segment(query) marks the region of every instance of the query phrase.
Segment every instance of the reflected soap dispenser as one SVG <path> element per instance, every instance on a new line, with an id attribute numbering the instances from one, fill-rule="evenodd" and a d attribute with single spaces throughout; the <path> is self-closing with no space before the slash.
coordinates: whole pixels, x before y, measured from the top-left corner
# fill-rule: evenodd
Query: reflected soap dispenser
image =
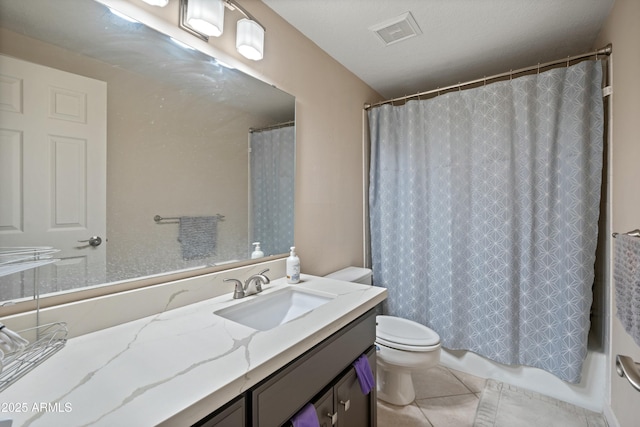
<path id="1" fill-rule="evenodd" d="M 251 259 L 255 259 L 259 258 L 264 257 L 264 253 L 261 249 L 260 246 L 260 242 L 255 242 L 251 244 L 255 245 L 254 246 L 254 250 L 251 255 Z"/>
<path id="2" fill-rule="evenodd" d="M 290 256 L 286 260 L 286 274 L 288 283 L 293 284 L 299 283 L 300 279 L 300 261 L 299 257 L 295 254 L 295 247 L 292 246 L 290 249 Z"/>

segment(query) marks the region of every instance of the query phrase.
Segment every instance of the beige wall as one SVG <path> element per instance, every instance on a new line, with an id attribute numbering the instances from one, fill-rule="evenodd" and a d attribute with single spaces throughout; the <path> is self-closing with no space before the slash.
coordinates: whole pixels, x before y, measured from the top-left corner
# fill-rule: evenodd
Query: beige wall
<path id="1" fill-rule="evenodd" d="M 246 67 L 249 73 L 273 84 L 296 97 L 296 182 L 295 241 L 301 260 L 303 273 L 322 275 L 349 265 L 363 265 L 363 136 L 362 111 L 364 103 L 381 100 L 379 95 L 291 26 L 259 0 L 239 0 L 240 4 L 266 27 L 264 60 L 257 62 L 246 60 L 235 51 L 235 22 L 242 17 L 239 13 L 226 10 L 225 30 L 221 38 L 211 38 L 209 44 L 225 53 Z M 145 6 L 141 0 L 126 1 L 178 25 L 177 0 L 173 0 L 163 9 Z"/>
<path id="2" fill-rule="evenodd" d="M 613 44 L 612 65 L 612 80 L 614 93 L 612 98 L 611 192 L 612 230 L 620 233 L 640 227 L 640 78 L 640 0 L 616 0 L 614 7 L 598 39 L 598 46 L 608 43 Z M 615 372 L 615 354 L 627 354 L 640 363 L 640 349 L 624 331 L 615 315 L 615 305 L 610 313 L 610 343 L 609 366 L 611 378 L 609 404 L 621 426 L 630 427 L 638 425 L 638 409 L 640 405 L 640 393 L 633 390 L 627 381 L 617 376 Z"/>

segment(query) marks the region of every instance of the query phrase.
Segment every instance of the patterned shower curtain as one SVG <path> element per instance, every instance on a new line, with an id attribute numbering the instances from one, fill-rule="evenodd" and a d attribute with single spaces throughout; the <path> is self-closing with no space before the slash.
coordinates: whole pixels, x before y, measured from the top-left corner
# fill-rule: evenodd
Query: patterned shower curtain
<path id="1" fill-rule="evenodd" d="M 443 95 L 433 99 L 410 101 L 401 106 L 382 105 L 369 111 L 372 150 L 369 191 L 372 262 L 375 284 L 389 289 L 386 311 L 421 323 L 437 331 L 445 348 L 469 350 L 501 363 L 533 366 L 549 371 L 565 381 L 579 382 L 587 347 L 599 210 L 603 147 L 602 69 L 600 61 L 585 61 L 573 66 Z"/>
<path id="2" fill-rule="evenodd" d="M 295 158 L 295 126 L 288 126 L 276 129 L 251 132 L 250 137 L 250 180 L 251 242 L 260 242 L 262 251 L 267 255 L 288 253 L 294 242 L 294 198 Z"/>

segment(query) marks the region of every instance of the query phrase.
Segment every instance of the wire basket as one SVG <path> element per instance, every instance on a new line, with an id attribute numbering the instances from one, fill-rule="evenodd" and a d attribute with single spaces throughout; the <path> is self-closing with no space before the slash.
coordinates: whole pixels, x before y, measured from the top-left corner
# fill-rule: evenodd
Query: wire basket
<path id="1" fill-rule="evenodd" d="M 38 365 L 63 348 L 66 343 L 68 331 L 65 322 L 57 322 L 23 330 L 18 332 L 22 336 L 31 342 L 22 350 L 12 353 L 7 354 L 2 361 L 0 376 L 0 393 L 14 382 L 28 373 Z"/>

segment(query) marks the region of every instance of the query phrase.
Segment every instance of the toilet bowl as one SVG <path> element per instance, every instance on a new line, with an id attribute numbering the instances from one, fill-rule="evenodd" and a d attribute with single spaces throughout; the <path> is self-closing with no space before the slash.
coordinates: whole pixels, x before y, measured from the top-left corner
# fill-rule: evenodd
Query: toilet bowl
<path id="1" fill-rule="evenodd" d="M 422 371 L 436 366 L 439 362 L 441 349 L 440 338 L 436 332 L 425 326 L 413 321 L 394 316 L 378 315 L 376 319 L 376 332 L 377 398 L 392 404 L 402 406 L 409 404 L 415 399 L 415 391 L 412 378 L 412 372 Z M 340 280 L 371 285 L 371 270 L 357 267 L 348 267 L 342 270 L 330 274 L 324 277 Z"/>
<path id="2" fill-rule="evenodd" d="M 429 328 L 416 322 L 398 317 L 379 315 L 376 320 L 377 371 L 377 380 L 378 398 L 395 405 L 403 406 L 415 401 L 415 391 L 411 373 L 425 370 L 434 367 L 439 363 L 441 347 L 440 339 L 437 333 Z"/>

